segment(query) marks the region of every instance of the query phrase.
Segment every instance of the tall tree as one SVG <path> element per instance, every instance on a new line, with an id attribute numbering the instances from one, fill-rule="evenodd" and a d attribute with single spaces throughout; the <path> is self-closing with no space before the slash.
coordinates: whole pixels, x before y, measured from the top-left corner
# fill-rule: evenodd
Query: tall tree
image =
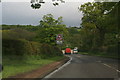
<path id="1" fill-rule="evenodd" d="M 56 41 L 56 35 L 59 34 L 63 34 L 64 38 L 66 38 L 68 34 L 68 32 L 66 28 L 66 25 L 62 24 L 63 20 L 62 22 L 62 17 L 58 17 L 58 19 L 54 19 L 52 14 L 46 14 L 48 15 L 44 15 L 42 20 L 40 22 L 40 27 L 43 27 L 39 29 L 41 30 L 38 31 L 38 35 L 37 38 L 40 42 L 45 43 L 51 44 L 52 45 L 56 45 L 55 39 Z"/>
<path id="2" fill-rule="evenodd" d="M 95 2 L 91 3 L 90 2 L 86 3 L 82 5 L 80 5 L 82 6 L 78 9 L 83 12 L 82 25 L 84 27 L 90 28 L 90 25 L 87 24 L 92 24 L 96 26 L 91 26 L 91 29 L 95 30 L 95 32 L 97 32 L 99 37 L 98 40 L 99 46 L 103 45 L 104 38 L 106 31 L 107 26 L 106 28 L 107 24 L 108 26 L 107 21 L 108 23 L 107 19 L 107 15 L 111 12 L 112 12 L 112 11 L 115 7 L 117 3 L 110 3 L 104 2 L 106 3 L 102 2 Z M 110 5 L 109 7 L 107 6 Z"/>

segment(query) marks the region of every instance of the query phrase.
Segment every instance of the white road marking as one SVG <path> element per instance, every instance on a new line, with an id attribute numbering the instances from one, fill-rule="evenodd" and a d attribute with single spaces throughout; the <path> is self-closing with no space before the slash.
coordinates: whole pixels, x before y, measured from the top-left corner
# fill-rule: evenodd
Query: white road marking
<path id="1" fill-rule="evenodd" d="M 101 62 L 103 61 L 95 61 L 98 62 L 114 70 L 118 72 L 120 72 L 120 71 L 114 68 L 107 64 L 103 63 Z"/>
<path id="2" fill-rule="evenodd" d="M 118 72 L 120 72 L 120 71 L 108 65 L 109 64 L 101 63 L 104 65 Z"/>
<path id="3" fill-rule="evenodd" d="M 120 78 L 116 78 L 113 80 L 120 80 Z"/>
<path id="4" fill-rule="evenodd" d="M 67 57 L 70 57 L 70 60 L 62 66 L 57 69 L 46 76 L 41 80 L 44 80 L 46 78 L 50 78 L 53 74 L 57 72 L 66 66 L 71 63 L 72 59 L 73 58 L 69 56 Z"/>

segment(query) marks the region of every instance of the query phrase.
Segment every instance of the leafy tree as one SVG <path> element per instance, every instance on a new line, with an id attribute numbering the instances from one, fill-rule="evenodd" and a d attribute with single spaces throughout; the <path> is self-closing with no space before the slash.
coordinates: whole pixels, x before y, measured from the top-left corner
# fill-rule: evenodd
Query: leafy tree
<path id="1" fill-rule="evenodd" d="M 80 37 L 79 32 L 77 28 L 78 27 L 69 27 L 67 28 L 69 33 L 69 36 L 66 40 L 68 46 L 68 43 L 70 48 L 70 46 L 74 47 L 78 46 L 80 43 L 79 44 L 80 40 Z"/>
<path id="2" fill-rule="evenodd" d="M 85 27 L 89 28 L 90 28 L 90 25 L 89 25 L 87 24 L 93 24 L 91 25 L 91 27 L 90 32 L 92 28 L 93 29 L 97 31 L 99 37 L 98 40 L 99 46 L 103 45 L 104 38 L 106 31 L 107 26 L 106 28 L 107 24 L 108 25 L 107 21 L 108 23 L 107 18 L 108 20 L 107 16 L 114 8 L 112 7 L 116 5 L 116 3 L 108 3 L 96 2 L 92 3 L 88 2 L 89 3 L 86 3 L 79 8 L 79 10 L 83 12 L 83 18 L 82 19 L 83 23 L 82 21 L 82 26 Z M 108 5 L 112 5 L 108 7 L 107 8 Z M 94 26 L 92 26 L 92 25 L 96 25 Z M 88 26 L 88 27 L 86 26 L 88 25 Z"/>
<path id="3" fill-rule="evenodd" d="M 109 50 L 109 45 L 111 50 L 113 48 L 114 48 L 118 45 L 116 43 L 118 39 L 117 40 L 118 36 L 118 16 L 119 6 L 120 2 L 95 2 L 91 3 L 89 2 L 84 4 L 78 9 L 83 12 L 82 25 L 81 23 L 82 27 L 80 32 L 81 42 L 82 45 L 80 46 L 85 49 L 90 51 L 91 50 L 96 51 L 94 50 L 98 51 L 102 49 L 102 50 L 106 50 L 102 48 L 105 48 Z M 112 45 L 112 48 L 111 47 Z"/>
<path id="4" fill-rule="evenodd" d="M 43 20 L 40 21 L 40 26 L 42 27 L 49 28 L 47 27 L 52 27 L 61 26 L 61 25 L 63 21 L 62 22 L 62 17 L 58 17 L 58 19 L 54 19 L 52 14 L 48 14 L 43 16 Z M 64 26 L 65 26 L 65 25 L 64 24 Z"/>
<path id="5" fill-rule="evenodd" d="M 48 15 L 44 15 L 42 20 L 40 22 L 40 27 L 43 27 L 38 31 L 38 35 L 36 39 L 42 43 L 47 43 L 52 45 L 56 45 L 55 39 L 56 41 L 56 35 L 59 34 L 63 34 L 64 38 L 65 36 L 65 39 L 68 34 L 66 27 L 66 25 L 62 24 L 63 20 L 62 22 L 62 17 L 58 17 L 58 19 L 54 19 L 52 14 L 46 14 Z"/>

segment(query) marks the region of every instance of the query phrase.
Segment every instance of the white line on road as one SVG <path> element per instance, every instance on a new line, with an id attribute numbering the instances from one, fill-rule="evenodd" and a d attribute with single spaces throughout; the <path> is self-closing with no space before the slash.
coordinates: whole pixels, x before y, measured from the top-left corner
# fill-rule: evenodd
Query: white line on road
<path id="1" fill-rule="evenodd" d="M 107 64 L 103 63 L 101 62 L 103 61 L 95 61 L 98 62 L 114 70 L 118 72 L 120 72 L 120 71 L 114 68 Z"/>
<path id="2" fill-rule="evenodd" d="M 104 65 L 117 71 L 118 72 L 120 72 L 120 71 L 108 65 L 109 64 L 101 63 Z"/>
<path id="3" fill-rule="evenodd" d="M 62 66 L 57 69 L 43 78 L 43 80 L 46 78 L 50 78 L 53 74 L 57 72 L 69 64 L 70 64 L 70 63 L 72 59 L 73 58 L 69 56 L 67 57 L 70 57 L 70 60 Z"/>

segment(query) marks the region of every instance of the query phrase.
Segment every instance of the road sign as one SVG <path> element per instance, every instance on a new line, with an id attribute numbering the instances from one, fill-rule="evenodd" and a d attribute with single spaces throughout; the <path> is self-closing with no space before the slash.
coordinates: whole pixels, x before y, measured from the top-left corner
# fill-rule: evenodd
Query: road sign
<path id="1" fill-rule="evenodd" d="M 56 40 L 63 40 L 63 35 L 61 34 L 59 34 L 56 36 Z"/>
<path id="2" fill-rule="evenodd" d="M 61 34 L 57 34 L 56 37 L 56 44 L 62 44 L 63 42 L 63 35 Z"/>
<path id="3" fill-rule="evenodd" d="M 62 41 L 56 41 L 57 44 L 62 44 L 64 42 Z"/>

